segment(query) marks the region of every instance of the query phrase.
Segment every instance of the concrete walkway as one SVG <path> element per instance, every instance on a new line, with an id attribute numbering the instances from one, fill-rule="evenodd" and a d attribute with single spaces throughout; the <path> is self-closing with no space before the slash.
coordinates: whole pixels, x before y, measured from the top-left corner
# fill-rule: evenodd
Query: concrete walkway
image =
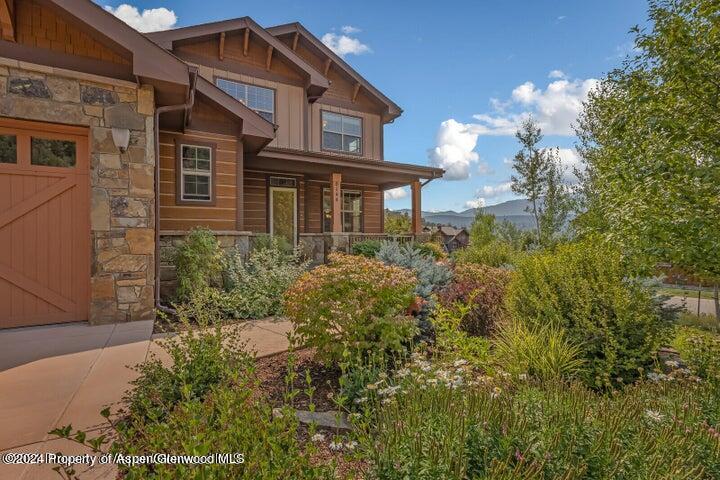
<path id="1" fill-rule="evenodd" d="M 57 427 L 72 424 L 73 428 L 99 431 L 106 423 L 99 413 L 107 405 L 115 409 L 136 373 L 128 368 L 145 360 L 149 352 L 158 352 L 162 357 L 162 349 L 158 343 L 162 336 L 152 336 L 152 321 L 112 325 L 93 326 L 83 323 L 0 330 L 0 455 L 9 451 L 28 453 L 61 451 L 67 454 L 87 453 L 82 446 L 60 439 L 51 439 L 47 432 Z M 287 335 L 291 323 L 281 320 L 265 319 L 247 322 L 241 333 L 249 348 L 262 356 L 287 350 Z M 5 465 L 0 460 L 0 479 L 59 478 L 49 465 Z M 86 472 L 81 478 L 114 478 L 114 467 L 105 465 Z"/>

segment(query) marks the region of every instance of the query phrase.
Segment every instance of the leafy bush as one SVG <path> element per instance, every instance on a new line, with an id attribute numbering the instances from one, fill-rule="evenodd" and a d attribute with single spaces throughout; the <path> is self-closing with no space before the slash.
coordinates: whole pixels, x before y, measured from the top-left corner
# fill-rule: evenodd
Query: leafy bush
<path id="1" fill-rule="evenodd" d="M 93 437 L 83 431 L 73 431 L 71 425 L 55 429 L 50 433 L 82 444 L 95 453 L 120 453 L 124 455 L 146 455 L 153 452 L 174 455 L 205 456 L 211 454 L 229 454 L 233 464 L 223 463 L 217 460 L 195 465 L 163 463 L 119 465 L 120 477 L 131 479 L 194 479 L 205 478 L 272 479 L 281 478 L 334 479 L 332 469 L 312 461 L 316 452 L 312 444 L 300 446 L 298 423 L 292 410 L 284 409 L 281 415 L 274 415 L 271 406 L 258 393 L 258 380 L 255 376 L 251 359 L 238 344 L 228 341 L 228 332 L 216 329 L 186 333 L 163 345 L 175 364 L 166 368 L 155 359 L 139 367 L 140 376 L 134 383 L 134 389 L 127 395 L 130 401 L 129 412 L 115 421 L 106 409 L 101 413 L 110 422 L 110 431 Z M 62 468 L 65 478 L 75 478 L 72 465 Z M 199 318 L 203 313 L 182 311 L 181 315 Z M 218 323 L 217 318 L 209 319 L 212 314 L 207 314 L 204 323 Z"/>
<path id="2" fill-rule="evenodd" d="M 153 354 L 149 359 L 135 368 L 141 375 L 131 383 L 134 387 L 125 400 L 131 415 L 136 421 L 147 422 L 162 421 L 177 404 L 186 400 L 201 400 L 216 385 L 229 382 L 237 370 L 247 369 L 253 359 L 245 352 L 236 332 L 221 330 L 217 310 L 203 300 L 203 296 L 194 296 L 192 302 L 178 306 L 177 312 L 180 322 L 189 327 L 190 318 L 196 321 L 201 328 L 197 330 L 187 328 L 176 336 L 161 341 L 162 346 L 172 361 L 166 366 L 158 356 Z M 212 323 L 215 327 L 209 328 Z"/>
<path id="3" fill-rule="evenodd" d="M 369 239 L 359 242 L 353 243 L 352 248 L 352 253 L 355 255 L 360 255 L 364 256 L 368 258 L 375 258 L 375 257 L 381 246 L 381 242 L 379 240 Z"/>
<path id="4" fill-rule="evenodd" d="M 220 295 L 222 303 L 227 314 L 235 318 L 260 318 L 282 314 L 282 297 L 284 293 L 301 274 L 307 269 L 308 263 L 301 260 L 298 250 L 286 251 L 276 238 L 272 238 L 267 245 L 256 245 L 245 261 L 240 251 L 235 251 L 228 255 L 227 263 L 228 267 L 225 272 L 225 282 L 228 293 L 224 295 Z"/>
<path id="5" fill-rule="evenodd" d="M 520 254 L 510 244 L 499 241 L 492 241 L 485 244 L 471 244 L 467 247 L 454 252 L 457 263 L 473 263 L 487 265 L 493 267 L 506 267 L 515 264 Z"/>
<path id="6" fill-rule="evenodd" d="M 315 347 L 320 358 L 330 362 L 338 362 L 347 355 L 375 358 L 385 353 L 392 354 L 403 350 L 416 331 L 414 319 L 405 313 L 413 301 L 416 279 L 412 272 L 400 267 L 385 265 L 378 261 L 361 257 L 332 253 L 329 257 L 330 262 L 302 275 L 285 294 L 285 312 L 295 326 L 295 332 L 301 341 L 310 347 Z"/>
<path id="7" fill-rule="evenodd" d="M 583 365 L 580 348 L 569 341 L 566 337 L 564 330 L 548 325 L 531 330 L 523 324 L 518 322 L 511 322 L 502 326 L 493 342 L 494 352 L 498 367 L 515 376 L 528 375 L 543 381 L 574 378 L 581 370 Z"/>
<path id="8" fill-rule="evenodd" d="M 195 228 L 186 236 L 184 243 L 175 250 L 172 260 L 175 266 L 178 284 L 176 292 L 176 296 L 179 301 L 186 301 L 192 296 L 193 292 L 203 290 L 209 286 L 220 284 L 223 265 L 223 253 L 217 240 L 211 231 L 203 228 Z"/>
<path id="9" fill-rule="evenodd" d="M 588 241 L 560 246 L 553 252 L 541 253 L 526 257 L 518 263 L 506 295 L 508 311 L 514 319 L 523 323 L 532 330 L 548 325 L 565 329 L 569 340 L 580 347 L 587 366 L 583 377 L 589 386 L 602 388 L 634 381 L 651 362 L 666 333 L 665 325 L 660 319 L 652 300 L 652 293 L 639 282 L 627 277 L 627 270 L 619 253 L 607 246 Z"/>
<path id="10" fill-rule="evenodd" d="M 460 327 L 471 335 L 488 335 L 492 334 L 505 315 L 504 301 L 505 291 L 510 280 L 510 273 L 505 270 L 477 264 L 458 264 L 455 269 L 452 282 L 442 290 L 439 296 L 440 303 L 446 307 L 458 302 L 470 306 L 462 320 Z"/>
<path id="11" fill-rule="evenodd" d="M 531 382 L 518 384 L 514 389 L 496 379 L 475 376 L 456 364 L 437 368 L 418 359 L 412 366 L 398 371 L 395 377 L 371 386 L 364 399 L 373 405 L 356 423 L 363 453 L 369 460 L 370 478 L 387 479 L 550 479 L 561 478 L 569 480 L 622 478 L 628 479 L 717 478 L 720 473 L 720 437 L 716 430 L 720 415 L 720 399 L 712 387 L 685 380 L 630 386 L 617 395 L 598 394 L 578 384 L 550 383 L 538 387 Z"/>
<path id="12" fill-rule="evenodd" d="M 720 382 L 720 336 L 712 333 L 695 328 L 689 327 L 678 327 L 672 343 L 674 348 L 676 348 L 684 362 L 697 373 L 700 377 L 713 382 Z"/>
<path id="13" fill-rule="evenodd" d="M 271 249 L 276 250 L 278 249 L 282 252 L 288 254 L 293 254 L 295 248 L 285 237 L 276 235 L 262 234 L 257 234 L 251 238 L 251 250 L 256 250 Z"/>
<path id="14" fill-rule="evenodd" d="M 683 311 L 678 314 L 676 321 L 677 324 L 683 326 L 693 327 L 714 333 L 720 333 L 720 320 L 713 315 L 704 313 L 699 314 Z"/>
<path id="15" fill-rule="evenodd" d="M 424 243 L 415 244 L 415 248 L 425 255 L 431 257 L 435 260 L 441 260 L 447 257 L 447 255 L 443 246 L 436 242 L 422 242 Z"/>
<path id="16" fill-rule="evenodd" d="M 445 358 L 457 360 L 464 359 L 477 367 L 487 368 L 489 364 L 488 360 L 490 356 L 490 341 L 483 337 L 471 335 L 461 328 L 463 320 L 469 316 L 472 306 L 458 302 L 446 307 L 440 305 L 435 308 L 432 317 L 436 332 L 434 349 Z"/>

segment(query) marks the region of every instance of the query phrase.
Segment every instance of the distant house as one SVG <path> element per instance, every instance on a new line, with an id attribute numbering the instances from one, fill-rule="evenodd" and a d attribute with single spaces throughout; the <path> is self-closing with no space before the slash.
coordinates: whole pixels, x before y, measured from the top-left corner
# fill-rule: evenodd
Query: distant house
<path id="1" fill-rule="evenodd" d="M 459 248 L 463 248 L 467 246 L 469 242 L 469 232 L 464 228 L 459 229 L 451 226 L 441 225 L 436 227 L 432 235 L 433 240 L 439 241 L 444 245 L 448 252 L 451 252 Z"/>

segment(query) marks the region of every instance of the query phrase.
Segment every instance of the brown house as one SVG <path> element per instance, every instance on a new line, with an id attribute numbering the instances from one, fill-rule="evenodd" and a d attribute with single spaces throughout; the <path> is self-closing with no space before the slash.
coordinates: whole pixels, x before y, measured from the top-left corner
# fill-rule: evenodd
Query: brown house
<path id="1" fill-rule="evenodd" d="M 158 298 L 161 246 L 175 244 L 195 225 L 212 228 L 226 245 L 249 246 L 255 234 L 276 234 L 302 246 L 321 261 L 326 250 L 345 247 L 356 237 L 383 234 L 383 190 L 408 184 L 412 187 L 414 231 L 420 233 L 420 196 L 422 183 L 441 176 L 442 170 L 384 160 L 383 126 L 399 117 L 401 109 L 297 23 L 264 29 L 248 17 L 145 35 L 138 33 L 89 0 L 0 0 L 0 328 L 85 320 L 97 323 L 151 318 Z"/>
<path id="2" fill-rule="evenodd" d="M 432 239 L 441 242 L 449 253 L 460 248 L 468 247 L 469 242 L 469 232 L 464 228 L 459 229 L 451 226 L 443 225 L 439 225 L 432 233 Z"/>

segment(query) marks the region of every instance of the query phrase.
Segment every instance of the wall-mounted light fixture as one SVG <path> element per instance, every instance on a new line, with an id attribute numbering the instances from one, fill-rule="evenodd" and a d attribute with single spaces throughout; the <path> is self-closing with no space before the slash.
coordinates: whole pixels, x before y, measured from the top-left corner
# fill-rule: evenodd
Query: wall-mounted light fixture
<path id="1" fill-rule="evenodd" d="M 130 129 L 125 128 L 112 127 L 112 135 L 113 141 L 115 145 L 121 153 L 125 153 L 129 145 L 130 135 Z"/>
<path id="2" fill-rule="evenodd" d="M 105 108 L 105 127 L 111 127 L 113 143 L 121 153 L 126 153 L 130 142 L 131 130 L 143 130 L 146 128 L 144 116 L 138 114 L 130 104 L 118 104 Z"/>

